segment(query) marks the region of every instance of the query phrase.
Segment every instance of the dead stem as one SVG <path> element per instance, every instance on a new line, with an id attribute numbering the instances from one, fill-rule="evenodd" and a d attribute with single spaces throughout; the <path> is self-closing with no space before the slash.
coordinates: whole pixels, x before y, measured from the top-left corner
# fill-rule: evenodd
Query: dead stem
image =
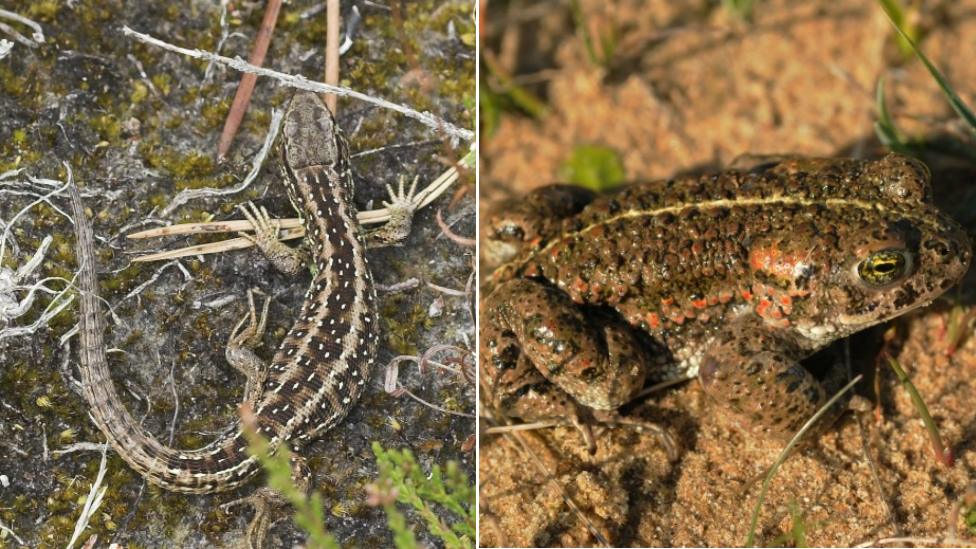
<path id="1" fill-rule="evenodd" d="M 245 72 L 242 76 L 218 143 L 217 154 L 218 160 L 224 159 L 239 128 L 241 122 L 249 104 L 256 81 L 257 74 Z M 264 17 L 255 39 L 254 45 L 248 60 L 249 64 L 258 67 L 262 67 L 278 17 L 281 5 L 281 0 L 269 0 L 266 6 Z"/>
<path id="2" fill-rule="evenodd" d="M 339 0 L 327 0 L 326 7 L 327 28 L 326 37 L 325 66 L 324 83 L 334 86 L 339 84 L 339 42 L 341 21 Z M 337 109 L 337 96 L 332 93 L 325 93 L 322 98 L 334 116 L 338 114 Z"/>

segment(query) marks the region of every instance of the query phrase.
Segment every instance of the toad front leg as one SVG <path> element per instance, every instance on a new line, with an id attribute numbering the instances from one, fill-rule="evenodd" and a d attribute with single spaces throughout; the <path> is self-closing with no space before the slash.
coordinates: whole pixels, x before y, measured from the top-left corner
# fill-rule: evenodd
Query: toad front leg
<path id="1" fill-rule="evenodd" d="M 798 362 L 811 353 L 802 349 L 786 334 L 769 327 L 758 317 L 740 318 L 723 329 L 703 357 L 699 377 L 706 392 L 721 405 L 728 408 L 750 424 L 759 427 L 780 438 L 789 438 L 826 403 L 829 397 L 843 385 L 847 373 L 841 364 L 835 364 L 821 381 Z M 828 425 L 844 410 L 844 401 L 838 401 L 822 424 Z"/>

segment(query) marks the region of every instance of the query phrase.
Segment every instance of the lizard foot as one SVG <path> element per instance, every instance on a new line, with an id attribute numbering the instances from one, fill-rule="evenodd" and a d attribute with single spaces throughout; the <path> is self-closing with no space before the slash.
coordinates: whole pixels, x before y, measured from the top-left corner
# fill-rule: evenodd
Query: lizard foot
<path id="1" fill-rule="evenodd" d="M 383 204 L 390 213 L 390 219 L 385 225 L 366 234 L 367 247 L 372 248 L 400 245 L 410 233 L 413 216 L 418 206 L 414 201 L 419 176 L 414 178 L 408 191 L 404 190 L 405 176 L 400 176 L 396 192 L 388 183 L 386 186 L 390 201 L 384 201 Z"/>
<path id="2" fill-rule="evenodd" d="M 306 262 L 304 256 L 301 252 L 286 245 L 280 239 L 280 221 L 271 218 L 264 206 L 260 208 L 249 202 L 239 207 L 244 216 L 254 228 L 255 234 L 241 232 L 237 234 L 251 242 L 283 273 L 292 274 L 299 272 Z"/>
<path id="3" fill-rule="evenodd" d="M 284 509 L 287 503 L 280 493 L 268 487 L 262 487 L 249 496 L 230 501 L 220 506 L 223 511 L 238 505 L 250 505 L 255 511 L 254 516 L 248 526 L 245 538 L 248 549 L 262 549 L 269 530 L 282 516 L 276 520 L 271 519 L 276 515 L 283 515 L 280 511 Z"/>
<path id="4" fill-rule="evenodd" d="M 283 510 L 288 505 L 288 501 L 278 490 L 268 487 L 261 487 L 248 496 L 222 504 L 221 509 L 225 511 L 231 507 L 244 504 L 254 507 L 255 513 L 247 528 L 246 536 L 247 548 L 252 549 L 262 549 L 265 545 L 265 539 L 270 528 L 284 516 Z M 311 474 L 304 459 L 299 455 L 292 453 L 291 458 L 291 476 L 293 484 L 302 494 L 306 494 L 311 484 Z"/>
<path id="5" fill-rule="evenodd" d="M 228 342 L 225 352 L 226 361 L 247 377 L 243 402 L 253 406 L 260 397 L 268 371 L 268 365 L 257 356 L 252 350 L 260 344 L 266 327 L 270 301 L 270 297 L 265 299 L 260 317 L 258 317 L 254 299 L 254 289 L 248 291 L 249 312 L 240 320 L 233 330 Z"/>

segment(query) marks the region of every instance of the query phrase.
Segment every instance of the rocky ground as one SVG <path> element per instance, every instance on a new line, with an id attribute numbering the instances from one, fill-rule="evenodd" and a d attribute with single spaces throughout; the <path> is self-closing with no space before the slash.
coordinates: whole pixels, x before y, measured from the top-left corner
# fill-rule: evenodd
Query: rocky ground
<path id="1" fill-rule="evenodd" d="M 23 192 L 50 189 L 11 183 L 29 176 L 65 181 L 67 162 L 93 215 L 102 294 L 112 312 L 107 337 L 115 384 L 131 412 L 156 436 L 186 449 L 204 445 L 229 423 L 243 392 L 243 379 L 223 360 L 225 341 L 246 307 L 246 290 L 255 287 L 272 297 L 270 326 L 259 354 L 269 358 L 290 324 L 303 296 L 308 275 L 290 280 L 252 251 L 186 258 L 177 264 L 132 264 L 133 254 L 217 240 L 224 236 L 130 242 L 124 234 L 177 222 L 240 219 L 236 206 L 252 199 L 280 218 L 294 215 L 279 181 L 277 159 L 270 158 L 253 184 L 239 194 L 193 201 L 162 218 L 159 213 L 181 189 L 234 186 L 243 179 L 266 134 L 272 108 L 283 104 L 292 92 L 269 79 L 259 79 L 251 106 L 226 163 L 215 162 L 216 142 L 240 76 L 236 71 L 147 46 L 122 35 L 123 24 L 177 45 L 246 58 L 263 15 L 263 3 L 179 2 L 57 2 L 8 1 L 3 7 L 41 24 L 45 41 L 28 45 L 18 42 L 0 62 L 0 172 L 24 170 L 0 184 L 0 229 L 11 225 L 0 267 L 16 269 L 29 259 L 47 234 L 54 238 L 42 264 L 25 282 L 47 277 L 72 278 L 76 265 L 65 196 L 34 206 L 14 224 L 12 217 L 34 199 Z M 73 304 L 33 334 L 0 338 L 0 524 L 1 546 L 65 547 L 99 466 L 99 452 L 56 453 L 76 443 L 105 440 L 88 417 L 84 400 L 72 388 L 77 339 L 65 338 L 76 321 Z M 341 85 L 434 114 L 462 128 L 474 129 L 474 23 L 469 2 L 357 3 L 363 17 L 350 50 L 341 59 Z M 346 546 L 389 546 L 393 542 L 384 511 L 367 505 L 366 486 L 378 476 L 370 444 L 411 449 L 424 468 L 454 460 L 474 480 L 473 419 L 446 414 L 384 391 L 380 368 L 364 398 L 343 423 L 307 448 L 315 486 L 325 499 L 327 528 Z M 397 355 L 416 355 L 439 343 L 474 349 L 474 324 L 472 299 L 432 289 L 427 282 L 463 291 L 473 270 L 473 250 L 444 237 L 434 216 L 437 209 L 454 232 L 471 238 L 475 230 L 474 177 L 469 171 L 444 196 L 419 214 L 405 247 L 371 253 L 380 292 L 384 334 L 377 363 L 384 365 Z M 217 506 L 251 491 L 201 496 L 175 495 L 148 485 L 110 451 L 104 500 L 80 541 L 97 536 L 96 548 L 115 542 L 131 547 L 204 547 L 239 544 L 251 513 L 224 513 Z M 394 183 L 401 174 L 429 182 L 467 153 L 467 143 L 452 144 L 445 136 L 397 113 L 343 98 L 338 119 L 350 142 L 361 209 L 386 198 L 382 183 Z M 265 66 L 322 80 L 325 37 L 324 3 L 303 0 L 283 6 Z M 430 402 L 454 411 L 471 413 L 475 403 L 472 382 L 402 364 L 399 383 Z M 305 538 L 287 518 L 273 528 L 269 543 L 289 547 Z M 0 321 L 0 332 L 34 322 L 52 297 L 42 294 L 27 314 Z M 407 513 L 422 541 L 436 546 L 417 515 Z M 29 39 L 29 26 L 5 20 Z M 354 2 L 343 2 L 344 17 L 349 18 Z M 54 279 L 46 284 L 60 291 L 66 283 Z"/>

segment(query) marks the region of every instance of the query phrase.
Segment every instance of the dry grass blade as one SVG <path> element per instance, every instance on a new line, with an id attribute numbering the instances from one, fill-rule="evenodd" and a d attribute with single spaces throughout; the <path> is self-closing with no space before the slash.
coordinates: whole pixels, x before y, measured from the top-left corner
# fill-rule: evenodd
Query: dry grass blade
<path id="1" fill-rule="evenodd" d="M 246 220 L 235 220 L 231 221 L 197 223 L 187 223 L 146 230 L 126 235 L 130 239 L 142 239 L 194 234 L 208 234 L 230 232 L 237 232 L 253 230 L 251 223 Z M 276 221 L 283 230 L 297 229 L 302 228 L 301 220 L 297 218 L 289 218 Z"/>
<path id="2" fill-rule="evenodd" d="M 106 457 L 107 445 L 102 451 L 99 469 L 96 478 L 92 485 L 86 500 L 81 514 L 76 522 L 73 534 L 67 545 L 67 549 L 71 549 L 78 540 L 88 525 L 91 519 L 101 504 L 107 488 L 102 486 L 103 481 L 107 470 L 107 461 Z"/>
<path id="3" fill-rule="evenodd" d="M 246 249 L 253 246 L 252 242 L 242 237 L 238 237 L 232 239 L 211 243 L 186 247 L 184 248 L 140 256 L 133 258 L 132 262 L 145 262 L 177 259 L 183 257 L 210 254 L 243 249 Z M 304 229 L 285 232 L 280 236 L 280 240 L 292 240 L 304 236 Z"/>
<path id="4" fill-rule="evenodd" d="M 868 541 L 852 546 L 856 548 L 864 548 L 882 546 L 906 547 L 910 544 L 917 546 L 950 547 L 976 547 L 976 542 L 960 540 L 956 540 L 950 545 L 947 540 L 937 537 L 892 537 L 888 538 L 881 538 Z"/>
<path id="5" fill-rule="evenodd" d="M 191 234 L 207 234 L 223 232 L 236 232 L 253 230 L 251 223 L 245 220 L 181 224 L 141 231 L 127 235 L 128 239 L 140 239 Z M 252 247 L 253 243 L 243 238 L 234 238 L 229 240 L 139 256 L 133 259 L 134 262 L 143 262 L 174 259 L 182 257 L 224 252 Z M 456 164 L 443 173 L 429 185 L 415 195 L 414 202 L 421 208 L 433 202 L 460 178 L 459 167 L 469 167 L 474 160 L 473 150 Z M 277 219 L 282 229 L 282 240 L 296 239 L 304 236 L 305 232 L 300 220 L 296 218 Z M 387 208 L 358 212 L 357 219 L 362 225 L 380 223 L 390 220 Z"/>

